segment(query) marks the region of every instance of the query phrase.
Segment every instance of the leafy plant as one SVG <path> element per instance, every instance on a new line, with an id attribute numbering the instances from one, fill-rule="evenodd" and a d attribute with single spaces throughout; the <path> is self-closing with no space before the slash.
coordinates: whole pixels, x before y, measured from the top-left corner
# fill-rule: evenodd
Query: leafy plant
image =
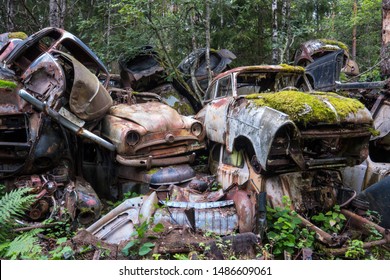
<path id="1" fill-rule="evenodd" d="M 284 251 L 292 255 L 302 248 L 312 248 L 314 241 L 314 233 L 301 226 L 301 220 L 295 211 L 291 210 L 291 200 L 287 197 L 283 197 L 283 201 L 284 207 L 277 207 L 273 208 L 267 207 L 267 220 L 269 227 L 267 234 L 267 237 L 270 242 L 269 247 L 275 257 L 279 257 L 283 255 Z"/>
<path id="2" fill-rule="evenodd" d="M 39 244 L 39 240 L 37 234 L 43 230 L 40 229 L 36 229 L 24 233 L 18 236 L 14 239 L 6 244 L 2 251 L 6 252 L 1 256 L 12 260 L 19 259 L 43 259 L 42 252 L 42 248 Z"/>
<path id="3" fill-rule="evenodd" d="M 365 255 L 365 251 L 363 248 L 363 241 L 359 240 L 349 240 L 348 243 L 348 249 L 345 254 L 345 257 L 351 259 L 358 259 L 364 256 Z"/>
<path id="4" fill-rule="evenodd" d="M 67 239 L 66 237 L 62 237 L 64 238 L 59 238 L 56 243 L 58 246 L 53 250 L 49 252 L 50 256 L 51 256 L 50 259 L 53 260 L 69 259 L 73 257 L 74 253 L 70 246 L 65 246 L 64 243 L 66 243 Z"/>
<path id="5" fill-rule="evenodd" d="M 155 245 L 154 243 L 150 242 L 144 242 L 144 243 L 141 241 L 145 236 L 149 228 L 151 222 L 145 221 L 139 225 L 135 227 L 135 231 L 132 233 L 131 237 L 136 239 L 134 239 L 127 243 L 125 247 L 122 249 L 122 253 L 126 256 L 134 255 L 143 256 L 147 255 L 148 253 L 152 251 L 152 249 Z M 152 229 L 152 231 L 158 233 L 158 232 L 162 232 L 164 230 L 164 226 L 160 223 L 157 223 Z"/>
<path id="6" fill-rule="evenodd" d="M 23 216 L 24 212 L 34 203 L 36 199 L 35 195 L 29 195 L 28 192 L 31 191 L 27 188 L 21 188 L 10 191 L 0 198 L 0 242 L 3 242 L 13 237 L 10 235 L 10 231 L 14 225 L 14 219 Z"/>
<path id="7" fill-rule="evenodd" d="M 173 258 L 177 260 L 189 260 L 189 259 L 188 255 L 181 253 L 183 254 L 179 254 L 177 253 L 173 255 Z"/>
<path id="8" fill-rule="evenodd" d="M 339 205 L 335 205 L 332 211 L 328 211 L 326 214 L 320 213 L 311 217 L 312 220 L 320 223 L 321 225 L 320 226 L 324 231 L 336 233 L 340 233 L 344 226 L 346 219 L 346 218 L 340 211 L 340 207 Z"/>
<path id="9" fill-rule="evenodd" d="M 49 224 L 53 225 L 52 227 L 45 229 L 45 233 L 48 237 L 55 238 L 71 238 L 75 234 L 72 228 L 71 219 L 69 215 L 63 214 L 61 220 L 55 221 L 52 219 L 48 219 L 43 222 L 43 224 Z"/>

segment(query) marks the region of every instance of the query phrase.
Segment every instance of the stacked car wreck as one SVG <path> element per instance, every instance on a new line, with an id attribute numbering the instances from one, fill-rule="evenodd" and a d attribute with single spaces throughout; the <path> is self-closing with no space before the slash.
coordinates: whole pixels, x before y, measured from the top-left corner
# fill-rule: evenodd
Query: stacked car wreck
<path id="1" fill-rule="evenodd" d="M 216 77 L 206 91 L 202 109 L 194 116 L 182 116 L 178 111 L 194 113 L 199 109 L 192 94 L 180 92 L 166 94 L 166 88 L 172 89 L 175 85 L 162 82 L 163 69 L 147 54 L 140 57 L 153 67 L 136 74 L 130 60 L 121 63 L 122 70 L 121 77 L 111 77 L 105 66 L 87 46 L 72 34 L 58 28 L 47 28 L 23 40 L 4 33 L 0 38 L 0 77 L 2 81 L 0 104 L 0 167 L 1 182 L 9 188 L 29 188 L 37 197 L 37 201 L 26 215 L 26 223 L 40 222 L 48 218 L 60 219 L 64 213 L 70 213 L 72 219 L 87 227 L 86 232 L 107 243 L 123 246 L 126 241 L 137 238 L 138 226 L 162 224 L 167 231 L 188 228 L 193 234 L 209 232 L 232 239 L 242 251 L 261 242 L 267 229 L 266 207 L 280 207 L 287 196 L 292 202 L 292 210 L 297 212 L 302 225 L 315 232 L 320 241 L 331 247 L 342 246 L 347 238 L 347 233 L 339 236 L 321 230 L 312 223 L 310 216 L 332 209 L 336 205 L 346 208 L 351 206 L 357 194 L 355 189 L 347 187 L 343 181 L 343 169 L 363 164 L 368 155 L 369 141 L 374 130 L 372 116 L 368 109 L 357 100 L 341 96 L 335 93 L 312 91 L 313 79 L 307 76 L 304 68 L 285 65 L 240 67 L 226 71 Z M 366 226 L 374 227 L 384 237 L 374 244 L 365 243 L 366 247 L 388 243 L 390 237 L 385 229 L 344 208 L 342 212 L 352 225 L 366 232 Z M 102 204 L 99 198 L 120 199 L 128 191 L 136 191 L 145 195 L 125 200 L 120 205 L 101 217 Z M 186 252 L 193 249 L 194 244 L 185 248 L 169 247 L 162 240 L 154 250 L 159 253 Z M 198 153 L 209 153 L 207 170 L 195 172 L 194 161 L 199 160 Z M 220 73 L 235 56 L 225 50 L 217 53 L 222 62 L 215 67 Z M 191 106 L 191 110 L 177 109 L 175 104 L 168 105 L 173 95 L 175 100 L 183 100 Z M 150 81 L 152 75 L 158 75 L 159 82 Z M 199 75 L 200 83 L 204 86 L 204 75 Z M 196 87 L 192 79 L 188 79 L 189 86 Z M 183 71 L 185 65 L 183 60 L 179 68 Z"/>

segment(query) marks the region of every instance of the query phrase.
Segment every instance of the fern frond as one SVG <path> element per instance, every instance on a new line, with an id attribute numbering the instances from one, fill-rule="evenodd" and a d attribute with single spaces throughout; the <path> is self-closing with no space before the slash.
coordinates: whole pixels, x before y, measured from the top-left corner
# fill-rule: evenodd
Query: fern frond
<path id="1" fill-rule="evenodd" d="M 22 216 L 27 209 L 34 203 L 36 199 L 36 195 L 28 195 L 29 189 L 27 188 L 19 188 L 21 189 L 16 189 L 10 192 L 5 194 L 4 196 L 0 198 L 0 242 L 5 241 L 10 233 L 9 231 L 14 223 L 14 219 Z"/>
<path id="2" fill-rule="evenodd" d="M 16 237 L 16 238 L 9 243 L 7 251 L 4 256 L 11 259 L 36 259 L 41 257 L 42 248 L 39 244 L 39 240 L 37 235 L 42 229 L 32 230 Z"/>

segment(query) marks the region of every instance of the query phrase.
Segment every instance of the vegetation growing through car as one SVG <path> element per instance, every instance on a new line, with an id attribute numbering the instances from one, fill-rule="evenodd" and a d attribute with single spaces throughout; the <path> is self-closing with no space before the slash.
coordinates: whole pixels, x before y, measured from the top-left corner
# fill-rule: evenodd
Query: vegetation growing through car
<path id="1" fill-rule="evenodd" d="M 258 106 L 267 106 L 282 112 L 290 116 L 293 121 L 306 125 L 309 123 L 321 122 L 330 123 L 335 123 L 338 121 L 338 117 L 343 118 L 347 117 L 350 113 L 357 113 L 359 109 L 364 109 L 364 105 L 357 100 L 343 97 L 333 93 L 323 93 L 319 92 L 311 93 L 306 93 L 298 91 L 280 91 L 282 92 L 259 93 L 248 95 L 245 97 L 253 102 L 252 103 Z M 331 103 L 337 113 L 337 116 L 334 112 L 326 103 L 327 102 Z"/>
<path id="2" fill-rule="evenodd" d="M 302 248 L 313 248 L 314 246 L 315 238 L 314 237 L 315 233 L 302 226 L 302 222 L 295 211 L 291 209 L 291 201 L 288 197 L 284 196 L 282 200 L 284 206 L 272 208 L 267 206 L 267 217 L 268 229 L 266 234 L 268 242 L 265 246 L 276 259 L 283 258 L 284 252 L 286 252 L 291 255 L 297 255 Z"/>
<path id="3" fill-rule="evenodd" d="M 324 214 L 325 213 L 318 213 L 318 214 L 311 217 L 311 221 L 312 220 L 319 223 L 317 223 L 324 231 L 337 234 L 341 232 L 345 225 L 346 219 L 346 218 L 341 212 L 340 206 L 339 205 L 335 205 L 332 210 L 329 211 Z"/>
<path id="4" fill-rule="evenodd" d="M 14 82 L 0 79 L 0 88 L 5 88 L 12 89 L 16 88 L 16 83 Z"/>

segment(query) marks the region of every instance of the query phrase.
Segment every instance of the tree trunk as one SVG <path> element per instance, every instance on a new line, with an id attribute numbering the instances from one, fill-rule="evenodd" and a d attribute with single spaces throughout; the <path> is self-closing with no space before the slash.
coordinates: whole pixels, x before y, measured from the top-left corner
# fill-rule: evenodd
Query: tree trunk
<path id="1" fill-rule="evenodd" d="M 290 55 L 290 51 L 289 51 L 293 41 L 291 32 L 290 23 L 290 17 L 291 13 L 290 12 L 291 8 L 291 4 L 290 0 L 283 0 L 282 13 L 282 21 L 283 31 L 285 36 L 284 48 L 280 56 L 280 62 L 284 63 L 288 63 Z"/>
<path id="2" fill-rule="evenodd" d="M 278 30 L 277 11 L 277 0 L 272 0 L 272 46 L 272 64 L 278 64 L 279 60 L 278 38 Z"/>
<path id="3" fill-rule="evenodd" d="M 200 92 L 201 90 L 200 86 L 198 84 L 197 80 L 195 76 L 195 70 L 198 65 L 198 57 L 196 57 L 195 62 L 191 67 L 190 72 L 191 70 L 191 80 L 192 86 L 197 97 L 201 100 L 202 100 L 203 96 Z M 192 41 L 192 49 L 194 54 L 197 48 L 196 34 L 195 27 L 195 7 L 193 7 L 191 12 L 190 19 L 192 38 L 191 43 Z"/>
<path id="4" fill-rule="evenodd" d="M 356 60 L 356 51 L 357 41 L 356 37 L 357 31 L 356 21 L 357 13 L 357 0 L 354 0 L 353 9 L 353 14 L 354 20 L 353 27 L 352 50 L 352 59 L 355 60 Z"/>
<path id="5" fill-rule="evenodd" d="M 257 12 L 257 41 L 257 57 L 256 61 L 262 61 L 262 52 L 264 44 L 263 42 L 264 30 L 265 29 L 264 26 L 263 15 L 261 14 L 262 8 L 261 4 L 259 3 L 258 2 L 256 10 Z"/>
<path id="6" fill-rule="evenodd" d="M 49 5 L 50 10 L 49 11 L 49 25 L 53 27 L 64 28 L 64 23 L 66 8 L 66 0 L 50 0 Z"/>
<path id="7" fill-rule="evenodd" d="M 15 31 L 14 20 L 15 15 L 14 10 L 14 0 L 7 0 L 6 3 L 6 27 L 8 32 Z"/>
<path id="8" fill-rule="evenodd" d="M 206 29 L 206 67 L 208 74 L 208 83 L 210 86 L 212 79 L 212 74 L 210 64 L 210 40 L 211 42 L 210 35 L 210 0 L 206 0 L 206 21 L 205 25 Z"/>
<path id="9" fill-rule="evenodd" d="M 382 37 L 381 58 L 382 62 L 381 63 L 381 71 L 382 75 L 387 77 L 390 76 L 390 0 L 382 0 Z"/>

